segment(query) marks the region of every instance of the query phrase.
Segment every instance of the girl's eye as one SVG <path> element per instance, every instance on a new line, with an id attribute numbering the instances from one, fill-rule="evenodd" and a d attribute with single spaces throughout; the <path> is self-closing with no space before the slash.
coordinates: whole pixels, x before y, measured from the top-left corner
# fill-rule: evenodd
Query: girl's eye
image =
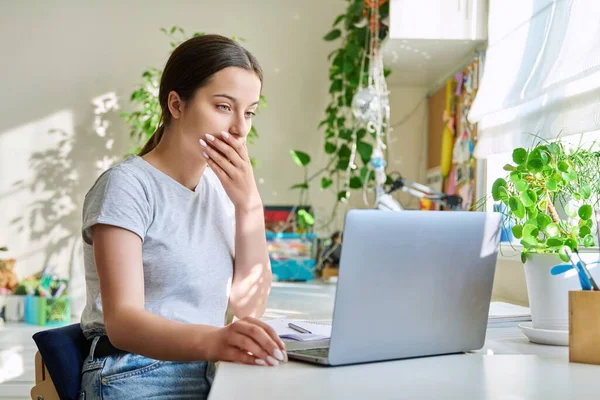
<path id="1" fill-rule="evenodd" d="M 247 112 L 246 115 L 247 118 L 252 118 L 256 115 L 255 112 Z"/>
<path id="2" fill-rule="evenodd" d="M 231 111 L 231 108 L 227 105 L 218 105 L 217 107 L 222 110 L 225 111 Z"/>

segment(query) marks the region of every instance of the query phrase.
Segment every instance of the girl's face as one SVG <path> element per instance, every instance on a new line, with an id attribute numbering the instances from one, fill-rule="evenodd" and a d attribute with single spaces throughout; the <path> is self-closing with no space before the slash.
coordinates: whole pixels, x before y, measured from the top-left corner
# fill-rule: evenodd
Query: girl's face
<path id="1" fill-rule="evenodd" d="M 228 67 L 214 74 L 210 79 L 208 84 L 198 89 L 192 98 L 187 102 L 182 102 L 176 92 L 170 92 L 169 97 L 169 104 L 173 120 L 178 126 L 178 130 L 185 142 L 200 152 L 199 139 L 203 138 L 208 133 L 215 135 L 225 131 L 244 142 L 251 128 L 261 91 L 261 83 L 255 72 L 236 67 Z"/>

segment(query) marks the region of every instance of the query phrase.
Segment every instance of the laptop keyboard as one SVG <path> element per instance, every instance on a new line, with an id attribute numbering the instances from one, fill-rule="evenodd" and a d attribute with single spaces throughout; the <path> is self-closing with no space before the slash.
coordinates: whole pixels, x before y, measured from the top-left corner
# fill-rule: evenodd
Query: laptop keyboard
<path id="1" fill-rule="evenodd" d="M 329 351 L 329 347 L 325 347 L 327 348 L 317 348 L 298 350 L 293 350 L 293 353 L 302 355 L 320 357 L 327 358 L 328 356 Z"/>

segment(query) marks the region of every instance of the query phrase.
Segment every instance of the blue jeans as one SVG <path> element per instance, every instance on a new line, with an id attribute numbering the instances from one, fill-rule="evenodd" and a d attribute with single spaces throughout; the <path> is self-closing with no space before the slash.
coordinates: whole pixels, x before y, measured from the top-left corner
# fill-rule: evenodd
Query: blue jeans
<path id="1" fill-rule="evenodd" d="M 92 358 L 100 336 L 93 338 L 90 353 L 83 363 L 80 400 L 143 399 L 207 399 L 215 372 L 215 364 L 207 362 L 170 362 L 154 360 L 140 355 L 128 353 L 112 355 L 107 357 Z"/>

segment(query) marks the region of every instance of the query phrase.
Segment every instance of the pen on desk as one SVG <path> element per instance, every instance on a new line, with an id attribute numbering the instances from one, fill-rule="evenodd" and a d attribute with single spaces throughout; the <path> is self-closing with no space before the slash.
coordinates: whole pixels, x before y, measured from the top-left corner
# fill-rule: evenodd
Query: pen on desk
<path id="1" fill-rule="evenodd" d="M 307 334 L 311 334 L 312 332 L 306 329 L 292 323 L 288 323 L 288 327 L 298 332 Z"/>
<path id="2" fill-rule="evenodd" d="M 575 269 L 579 272 L 577 273 L 583 274 L 584 278 L 589 286 L 584 290 L 593 290 L 597 291 L 600 290 L 594 279 L 588 269 L 586 263 L 585 263 L 577 250 L 575 250 L 575 253 L 580 261 L 576 264 L 581 267 L 579 268 L 581 269 Z"/>

